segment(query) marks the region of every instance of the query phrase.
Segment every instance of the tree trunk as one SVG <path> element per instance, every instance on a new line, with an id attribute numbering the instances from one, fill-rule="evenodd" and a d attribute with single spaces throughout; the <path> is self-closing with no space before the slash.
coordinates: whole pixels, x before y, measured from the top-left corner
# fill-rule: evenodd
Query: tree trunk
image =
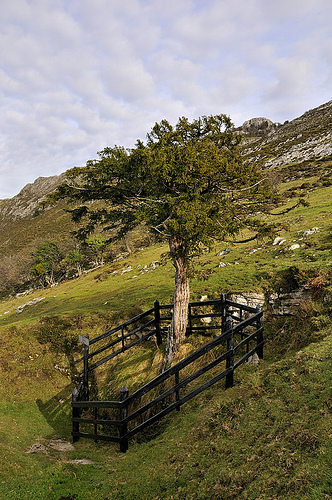
<path id="1" fill-rule="evenodd" d="M 184 341 L 188 322 L 188 308 L 190 295 L 188 273 L 188 260 L 184 249 L 182 240 L 172 237 L 169 241 L 170 249 L 172 256 L 175 269 L 175 282 L 174 301 L 172 323 L 167 338 L 166 349 L 161 369 L 162 372 L 170 366 L 174 355 Z"/>

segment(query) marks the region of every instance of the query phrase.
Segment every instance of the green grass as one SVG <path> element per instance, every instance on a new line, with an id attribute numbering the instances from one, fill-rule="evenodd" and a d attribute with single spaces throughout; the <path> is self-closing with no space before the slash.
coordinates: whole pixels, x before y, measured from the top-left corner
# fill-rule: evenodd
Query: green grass
<path id="1" fill-rule="evenodd" d="M 256 367 L 245 365 L 235 373 L 235 387 L 225 392 L 222 382 L 189 403 L 155 427 L 131 441 L 127 454 L 119 453 L 117 445 L 80 440 L 72 451 L 60 452 L 49 450 L 49 455 L 25 453 L 32 445 L 53 438 L 70 439 L 70 400 L 75 378 L 81 369 L 80 350 L 75 345 L 72 351 L 64 349 L 63 339 L 77 338 L 78 333 L 88 333 L 91 337 L 152 306 L 155 297 L 165 304 L 172 300 L 174 273 L 170 261 L 141 275 L 142 267 L 159 260 L 168 247 L 155 244 L 128 257 L 53 288 L 35 291 L 24 297 L 9 298 L 0 302 L 0 500 L 75 498 L 79 500 L 136 499 L 329 499 L 332 493 L 330 472 L 331 450 L 330 388 L 332 341 L 329 281 L 331 265 L 331 186 L 320 185 L 309 193 L 310 208 L 302 207 L 279 218 L 284 228 L 279 235 L 287 240 L 283 245 L 274 245 L 268 240 L 238 245 L 218 244 L 197 261 L 196 274 L 191 278 L 192 301 L 204 294 L 213 299 L 222 292 L 275 291 L 297 279 L 318 293 L 317 300 L 303 305 L 301 317 L 266 319 L 266 359 Z M 161 355 L 154 342 L 141 346 L 106 366 L 98 376 L 99 387 L 104 393 L 116 394 L 125 382 L 132 390 L 158 373 Z M 43 333 L 47 320 L 59 337 L 58 351 L 52 349 Z M 35 298 L 44 299 L 34 305 L 27 306 L 21 314 L 15 314 L 16 308 Z M 302 239 L 303 230 L 320 226 L 320 231 Z M 69 462 L 78 459 L 90 459 L 92 464 L 83 466 Z M 193 338 L 184 348 L 189 350 L 200 343 L 200 338 Z M 217 256 L 218 250 L 231 248 L 227 256 Z M 300 243 L 300 249 L 288 250 L 292 243 Z M 297 180 L 285 187 L 297 189 Z M 132 270 L 121 274 L 130 265 Z"/>
<path id="2" fill-rule="evenodd" d="M 25 450 L 41 437 L 69 437 L 69 429 L 64 420 L 69 418 L 67 404 L 54 401 L 66 392 L 67 380 L 58 376 L 58 385 L 51 390 L 52 376 L 46 377 L 39 389 L 33 383 L 30 392 L 17 400 L 1 401 L 1 421 L 3 432 L 0 450 L 2 466 L 0 480 L 3 499 L 57 499 L 75 494 L 78 500 L 137 498 L 161 499 L 182 498 L 193 499 L 246 498 L 327 499 L 331 492 L 331 479 L 329 475 L 331 419 L 329 415 L 331 404 L 329 385 L 321 382 L 329 378 L 332 337 L 326 330 L 324 340 L 292 354 L 277 362 L 264 361 L 258 367 L 244 366 L 236 374 L 235 387 L 227 391 L 219 384 L 187 405 L 137 442 L 131 442 L 128 452 L 124 455 L 119 453 L 117 445 L 80 440 L 75 446 L 75 450 L 65 453 L 53 452 L 48 455 L 26 454 Z M 67 461 L 87 458 L 94 463 L 90 465 L 74 465 Z"/>

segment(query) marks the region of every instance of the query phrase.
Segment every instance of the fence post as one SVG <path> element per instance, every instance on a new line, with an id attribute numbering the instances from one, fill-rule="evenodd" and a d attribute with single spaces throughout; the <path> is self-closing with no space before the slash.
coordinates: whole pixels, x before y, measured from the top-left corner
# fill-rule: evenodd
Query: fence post
<path id="1" fill-rule="evenodd" d="M 160 320 L 160 308 L 159 301 L 155 299 L 154 304 L 155 323 L 156 335 L 157 345 L 161 345 L 162 343 L 161 331 Z"/>
<path id="2" fill-rule="evenodd" d="M 83 390 L 84 397 L 86 401 L 89 401 L 89 390 L 88 381 L 89 375 L 88 377 L 89 368 L 88 364 L 89 348 L 89 334 L 87 334 L 82 338 L 87 340 L 84 341 L 84 373 L 83 380 L 84 392 Z"/>
<path id="3" fill-rule="evenodd" d="M 226 295 L 225 293 L 221 293 L 221 305 L 222 309 L 221 313 L 222 323 L 222 329 L 221 333 L 224 333 L 226 330 Z"/>
<path id="4" fill-rule="evenodd" d="M 125 403 L 121 406 L 120 415 L 120 420 L 123 421 L 127 418 L 128 412 L 128 407 L 124 401 L 128 398 L 129 392 L 128 388 L 124 385 L 121 389 L 120 394 L 120 401 Z M 126 438 L 127 430 L 127 424 L 126 422 L 121 425 L 120 430 L 120 451 L 124 453 L 128 450 L 128 439 Z"/>
<path id="5" fill-rule="evenodd" d="M 257 335 L 257 345 L 258 345 L 261 344 L 260 346 L 258 348 L 257 346 L 256 352 L 259 358 L 259 359 L 263 359 L 263 344 L 260 343 L 264 342 L 263 341 L 263 325 L 262 315 L 260 315 L 260 316 L 257 320 L 257 330 L 260 329 L 262 329 Z M 256 308 L 258 314 L 262 312 L 262 307 L 259 305 L 258 304 Z"/>
<path id="6" fill-rule="evenodd" d="M 226 375 L 225 384 L 225 388 L 227 389 L 231 387 L 233 387 L 233 377 L 234 369 L 233 371 L 234 363 L 234 342 L 233 325 L 233 321 L 231 317 L 228 317 L 225 322 L 226 324 L 226 331 L 230 333 L 228 333 L 227 342 L 227 351 L 230 351 L 229 352 L 226 359 L 226 368 L 232 370 Z"/>

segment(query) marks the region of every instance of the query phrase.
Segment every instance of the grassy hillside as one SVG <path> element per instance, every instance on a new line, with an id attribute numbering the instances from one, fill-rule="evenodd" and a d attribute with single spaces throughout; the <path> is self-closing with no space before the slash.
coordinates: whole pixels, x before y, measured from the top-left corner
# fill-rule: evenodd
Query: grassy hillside
<path id="1" fill-rule="evenodd" d="M 163 303 L 171 301 L 173 290 L 173 267 L 161 257 L 167 246 L 156 245 L 57 286 L 0 302 L 0 461 L 0 499 L 72 499 L 83 500 L 130 499 L 328 499 L 332 493 L 328 465 L 331 461 L 331 391 L 328 383 L 331 373 L 331 200 L 332 188 L 319 172 L 309 171 L 301 178 L 294 174 L 299 169 L 289 165 L 289 181 L 282 187 L 289 195 L 288 207 L 292 205 L 298 192 L 309 188 L 309 207 L 302 207 L 280 216 L 282 245 L 268 240 L 236 245 L 227 242 L 209 250 L 198 260 L 191 284 L 193 301 L 204 294 L 213 299 L 223 292 L 280 292 L 304 285 L 313 293 L 313 300 L 301 304 L 300 315 L 295 317 L 266 318 L 266 357 L 257 367 L 245 365 L 235 374 L 235 387 L 225 392 L 223 384 L 218 384 L 130 444 L 129 451 L 124 455 L 119 453 L 117 445 L 98 443 L 81 440 L 70 450 L 70 392 L 81 368 L 77 333 L 88 333 L 93 336 L 151 306 L 156 297 Z M 115 392 L 125 383 L 131 388 L 153 377 L 158 371 L 160 354 L 155 344 L 151 342 L 109 365 L 101 376 Z M 202 340 L 196 336 L 188 339 L 184 352 Z M 315 227 L 320 229 L 305 236 L 304 232 Z M 150 263 L 157 261 L 161 264 L 154 270 Z M 227 248 L 228 253 L 217 255 Z M 17 310 L 26 304 L 21 313 Z"/>

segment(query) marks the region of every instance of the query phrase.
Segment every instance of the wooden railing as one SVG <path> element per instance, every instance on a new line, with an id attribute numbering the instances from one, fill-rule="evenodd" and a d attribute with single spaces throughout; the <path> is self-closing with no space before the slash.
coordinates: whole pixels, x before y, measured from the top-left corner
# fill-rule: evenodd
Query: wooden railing
<path id="1" fill-rule="evenodd" d="M 128 447 L 128 440 L 141 431 L 180 407 L 205 390 L 224 378 L 226 388 L 232 387 L 234 371 L 256 352 L 259 358 L 263 358 L 263 330 L 262 319 L 263 313 L 261 307 L 254 308 L 230 301 L 222 294 L 221 299 L 216 301 L 194 302 L 190 304 L 188 334 L 197 331 L 202 333 L 218 329 L 221 333 L 181 361 L 174 365 L 130 395 L 127 388 L 122 387 L 119 401 L 89 401 L 88 373 L 99 366 L 142 341 L 155 335 L 158 344 L 162 343 L 162 336 L 165 329 L 163 322 L 170 321 L 171 316 L 162 316 L 161 311 L 171 309 L 171 305 L 160 306 L 156 301 L 153 308 L 96 338 L 89 341 L 88 337 L 83 337 L 84 347 L 84 376 L 79 386 L 73 390 L 72 405 L 72 418 L 73 428 L 72 433 L 74 441 L 82 437 L 115 442 L 119 443 L 121 452 L 125 452 Z M 119 338 L 108 342 L 90 353 L 89 347 L 121 331 Z M 122 343 L 120 349 L 116 348 L 111 353 L 92 363 L 92 359 L 109 349 L 114 348 L 118 343 Z M 211 318 L 211 324 L 197 327 L 197 321 L 207 317 Z M 198 313 L 197 310 L 203 306 L 212 309 L 207 313 Z M 133 336 L 148 329 L 139 339 L 132 340 Z M 143 320 L 141 326 L 132 326 Z M 125 343 L 130 338 L 129 344 Z"/>

